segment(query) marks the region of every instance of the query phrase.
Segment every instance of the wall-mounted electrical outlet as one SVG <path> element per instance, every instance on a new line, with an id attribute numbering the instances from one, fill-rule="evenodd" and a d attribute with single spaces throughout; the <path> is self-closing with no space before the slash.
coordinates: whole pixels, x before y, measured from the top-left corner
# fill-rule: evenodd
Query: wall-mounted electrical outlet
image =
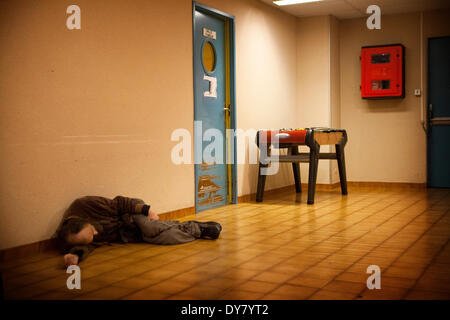
<path id="1" fill-rule="evenodd" d="M 415 89 L 414 92 L 415 97 L 416 96 L 420 96 L 421 94 L 421 89 Z"/>

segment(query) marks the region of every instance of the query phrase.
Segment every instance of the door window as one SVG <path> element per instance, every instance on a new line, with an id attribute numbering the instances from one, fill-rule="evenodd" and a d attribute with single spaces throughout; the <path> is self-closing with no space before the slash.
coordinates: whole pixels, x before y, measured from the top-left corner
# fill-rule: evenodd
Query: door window
<path id="1" fill-rule="evenodd" d="M 214 47 L 212 43 L 208 41 L 204 44 L 203 48 L 202 59 L 205 70 L 210 73 L 214 71 L 215 65 L 215 60 L 216 60 Z"/>

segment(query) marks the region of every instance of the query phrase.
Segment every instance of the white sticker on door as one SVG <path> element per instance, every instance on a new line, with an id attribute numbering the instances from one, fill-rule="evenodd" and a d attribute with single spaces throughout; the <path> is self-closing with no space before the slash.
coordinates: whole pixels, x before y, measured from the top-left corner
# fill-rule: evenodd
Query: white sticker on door
<path id="1" fill-rule="evenodd" d="M 216 32 L 212 30 L 206 29 L 208 28 L 203 28 L 203 36 L 206 37 L 210 38 L 215 40 L 216 38 Z"/>
<path id="2" fill-rule="evenodd" d="M 217 98 L 217 78 L 204 75 L 204 78 L 202 79 L 209 81 L 210 84 L 209 91 L 204 92 L 204 96 L 207 97 Z"/>

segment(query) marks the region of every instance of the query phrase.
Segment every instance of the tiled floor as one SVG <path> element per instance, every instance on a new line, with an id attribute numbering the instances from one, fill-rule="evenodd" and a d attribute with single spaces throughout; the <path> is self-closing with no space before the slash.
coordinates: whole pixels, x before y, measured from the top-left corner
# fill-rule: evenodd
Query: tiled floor
<path id="1" fill-rule="evenodd" d="M 350 188 L 348 197 L 342 197 L 339 191 L 317 191 L 315 205 L 306 205 L 306 191 L 301 195 L 290 193 L 267 197 L 263 203 L 251 202 L 228 206 L 204 212 L 193 218 L 203 221 L 214 220 L 224 225 L 221 236 L 217 241 L 199 240 L 182 245 L 160 246 L 145 244 L 116 244 L 99 248 L 81 264 L 81 290 L 67 290 L 66 281 L 69 276 L 62 265 L 62 257 L 51 252 L 1 264 L 6 299 L 400 299 L 450 299 L 450 190 L 436 189 L 380 188 L 355 188 Z M 369 276 L 366 272 L 368 265 L 378 265 L 381 270 L 381 289 L 369 290 L 365 284 Z"/>

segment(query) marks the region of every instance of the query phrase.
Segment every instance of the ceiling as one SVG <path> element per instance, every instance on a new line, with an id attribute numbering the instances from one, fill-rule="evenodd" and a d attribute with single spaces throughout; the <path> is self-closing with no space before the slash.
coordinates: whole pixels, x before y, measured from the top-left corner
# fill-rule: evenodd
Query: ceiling
<path id="1" fill-rule="evenodd" d="M 274 5 L 273 0 L 259 0 L 297 17 L 305 17 L 327 15 L 332 15 L 340 19 L 349 19 L 354 18 L 367 17 L 366 9 L 370 5 L 378 5 L 381 9 L 381 15 L 411 12 L 425 11 L 446 8 L 450 8 L 450 0 L 326 0 L 315 2 L 283 6 Z"/>

